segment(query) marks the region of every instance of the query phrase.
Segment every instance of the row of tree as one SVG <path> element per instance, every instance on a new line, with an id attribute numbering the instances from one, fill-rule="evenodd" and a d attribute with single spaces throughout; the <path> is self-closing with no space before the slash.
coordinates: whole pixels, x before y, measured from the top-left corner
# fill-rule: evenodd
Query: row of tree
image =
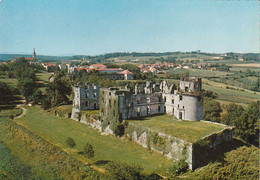
<path id="1" fill-rule="evenodd" d="M 245 109 L 240 105 L 239 105 L 232 103 L 225 105 L 221 106 L 219 102 L 214 100 L 214 99 L 209 98 L 205 98 L 204 105 L 204 119 L 209 121 L 218 122 L 235 127 L 235 136 L 237 136 L 243 139 L 249 143 L 253 144 L 257 146 L 259 145 L 259 118 L 260 120 L 259 113 L 259 101 L 255 101 L 248 105 Z"/>

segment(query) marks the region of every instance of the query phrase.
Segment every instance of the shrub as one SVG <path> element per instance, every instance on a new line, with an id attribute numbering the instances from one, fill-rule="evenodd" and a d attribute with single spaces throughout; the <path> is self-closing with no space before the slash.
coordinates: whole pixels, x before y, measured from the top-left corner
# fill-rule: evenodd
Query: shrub
<path id="1" fill-rule="evenodd" d="M 179 174 L 187 172 L 188 168 L 188 163 L 184 161 L 186 160 L 182 159 L 181 160 L 174 164 L 170 167 L 169 167 L 168 171 L 170 171 L 168 172 L 174 175 L 179 175 Z"/>
<path id="2" fill-rule="evenodd" d="M 121 180 L 137 180 L 142 179 L 142 173 L 141 175 L 142 168 L 138 166 L 125 164 L 126 163 L 114 162 L 109 162 L 105 167 L 108 172 L 116 179 Z"/>
<path id="3" fill-rule="evenodd" d="M 124 129 L 125 131 L 124 125 L 121 124 L 117 126 L 114 132 L 116 136 L 120 136 L 120 138 L 123 134 L 124 136 Z"/>
<path id="4" fill-rule="evenodd" d="M 12 121 L 14 119 L 14 115 L 9 115 L 9 117 Z"/>
<path id="5" fill-rule="evenodd" d="M 70 137 L 68 137 L 65 142 L 66 142 L 66 143 L 70 148 L 74 148 L 76 146 L 76 142 Z"/>
<path id="6" fill-rule="evenodd" d="M 94 157 L 94 150 L 92 145 L 88 143 L 86 143 L 86 145 L 84 147 L 83 154 L 89 158 L 90 158 Z"/>

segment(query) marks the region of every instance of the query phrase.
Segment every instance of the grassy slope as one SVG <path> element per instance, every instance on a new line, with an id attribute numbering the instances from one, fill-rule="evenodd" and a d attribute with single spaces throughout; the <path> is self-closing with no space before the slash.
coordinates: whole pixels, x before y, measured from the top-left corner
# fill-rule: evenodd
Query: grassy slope
<path id="1" fill-rule="evenodd" d="M 48 115 L 43 111 L 39 109 L 35 108 L 29 108 L 25 117 L 18 120 L 17 119 L 18 123 L 24 126 L 45 139 L 57 145 L 62 148 L 66 148 L 65 141 L 67 137 L 71 137 L 77 142 L 76 150 L 81 151 L 86 142 L 88 142 L 93 145 L 95 152 L 95 157 L 92 159 L 95 161 L 104 160 L 108 160 L 119 161 L 127 163 L 132 163 L 143 166 L 146 172 L 162 172 L 166 171 L 171 163 L 171 161 L 166 159 L 164 156 L 155 152 L 151 152 L 132 142 L 129 142 L 125 140 L 121 140 L 116 137 L 112 136 L 101 136 L 100 133 L 85 125 L 69 119 L 65 118 L 60 118 L 53 116 Z M 77 153 L 74 154 L 77 156 Z"/>
<path id="2" fill-rule="evenodd" d="M 38 80 L 45 81 L 49 81 L 49 79 L 48 79 L 53 73 L 46 72 L 42 72 L 40 73 L 36 73 L 36 76 Z"/>
<path id="3" fill-rule="evenodd" d="M 241 91 L 229 89 L 226 89 L 226 85 L 221 83 L 217 83 L 206 79 L 203 79 L 203 89 L 204 89 L 210 90 L 217 93 L 218 95 L 217 100 L 221 100 L 226 101 L 237 103 L 248 104 L 253 101 L 259 99 L 259 93 L 255 93 L 254 95 L 254 92 L 249 90 Z"/>
<path id="4" fill-rule="evenodd" d="M 139 125 L 144 126 L 157 131 L 160 132 L 164 132 L 167 134 L 169 134 L 179 138 L 190 142 L 194 142 L 203 137 L 211 133 L 216 132 L 222 130 L 224 126 L 220 125 L 217 125 L 203 122 L 193 121 L 179 121 L 175 118 L 173 116 L 165 115 L 161 115 L 159 116 L 147 117 L 142 120 L 133 120 L 129 121 Z"/>
<path id="5" fill-rule="evenodd" d="M 72 157 L 71 156 L 55 146 L 24 128 L 25 127 L 20 126 L 9 119 L 9 115 L 17 115 L 17 109 L 5 109 L 1 111 L 0 126 L 0 179 L 61 179 L 80 179 L 83 177 L 90 179 L 97 179 L 98 176 L 102 179 L 111 179 L 105 175 L 98 172 L 89 167 L 89 165 L 85 165 L 80 161 Z"/>
<path id="6" fill-rule="evenodd" d="M 0 81 L 7 83 L 8 85 L 15 86 L 17 85 L 17 80 L 14 78 L 7 78 L 5 79 L 0 79 Z"/>

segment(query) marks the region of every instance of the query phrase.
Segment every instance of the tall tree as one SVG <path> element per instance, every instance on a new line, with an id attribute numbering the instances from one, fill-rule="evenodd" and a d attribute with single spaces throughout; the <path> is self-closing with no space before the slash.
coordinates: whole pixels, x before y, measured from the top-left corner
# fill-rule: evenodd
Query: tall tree
<path id="1" fill-rule="evenodd" d="M 259 112 L 259 101 L 255 102 L 252 102 L 242 114 L 238 119 L 238 120 L 235 125 L 236 126 L 235 133 L 235 134 L 239 136 L 248 142 L 253 144 L 257 146 L 259 145 L 259 117 L 260 119 Z"/>
<path id="2" fill-rule="evenodd" d="M 231 103 L 229 104 L 224 106 L 225 113 L 222 115 L 221 119 L 221 123 L 229 125 L 235 126 L 236 122 L 237 122 L 239 117 L 241 116 L 244 111 L 244 109 L 241 105 L 237 105 L 233 103 Z"/>
<path id="3" fill-rule="evenodd" d="M 54 79 L 54 81 L 48 84 L 46 91 L 49 98 L 53 107 L 56 106 L 57 106 L 63 103 L 67 103 L 69 99 L 68 100 L 68 96 L 70 96 L 72 91 L 71 84 L 69 80 L 63 72 L 58 72 L 60 73 L 55 74 Z"/>
<path id="4" fill-rule="evenodd" d="M 9 102 L 12 98 L 12 94 L 13 96 L 11 88 L 6 84 L 8 83 L 2 82 L 0 80 L 0 104 L 5 104 Z"/>
<path id="5" fill-rule="evenodd" d="M 216 122 L 220 122 L 220 114 L 222 111 L 220 104 L 220 103 L 214 100 L 209 98 L 205 98 L 204 103 L 204 110 L 203 112 L 204 120 Z"/>

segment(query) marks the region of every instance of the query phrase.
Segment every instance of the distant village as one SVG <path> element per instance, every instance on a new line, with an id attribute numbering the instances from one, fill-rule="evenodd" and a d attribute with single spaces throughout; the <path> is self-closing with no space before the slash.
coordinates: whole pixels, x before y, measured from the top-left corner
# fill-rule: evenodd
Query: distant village
<path id="1" fill-rule="evenodd" d="M 15 62 L 21 60 L 25 60 L 31 63 L 34 63 L 44 67 L 45 70 L 49 72 L 54 72 L 57 70 L 66 71 L 70 73 L 75 74 L 77 77 L 78 73 L 82 70 L 85 70 L 86 72 L 97 71 L 100 76 L 104 76 L 107 78 L 115 80 L 133 80 L 134 78 L 133 74 L 134 72 L 120 68 L 110 68 L 105 65 L 100 63 L 96 64 L 91 64 L 91 62 L 87 61 L 91 65 L 73 65 L 72 63 L 68 63 L 62 64 L 63 63 L 43 62 L 39 62 L 36 56 L 36 53 L 34 48 L 33 51 L 32 57 L 19 57 L 12 60 L 11 61 L 11 62 Z M 199 63 L 192 63 L 192 60 L 188 65 L 184 63 L 180 64 L 181 63 L 176 63 L 166 62 L 150 64 L 146 63 L 146 64 L 138 63 L 138 61 L 134 62 L 139 68 L 142 73 L 166 74 L 166 70 L 173 69 L 205 69 L 209 70 L 214 71 L 220 70 L 219 67 L 212 65 L 203 65 Z M 216 58 L 224 59 L 229 56 L 228 54 L 224 54 L 219 57 L 213 57 Z M 243 61 L 243 57 L 237 57 L 238 62 L 239 61 Z M 2 62 L 1 64 L 6 64 L 6 62 Z M 50 82 L 52 78 L 53 77 L 50 77 Z"/>

